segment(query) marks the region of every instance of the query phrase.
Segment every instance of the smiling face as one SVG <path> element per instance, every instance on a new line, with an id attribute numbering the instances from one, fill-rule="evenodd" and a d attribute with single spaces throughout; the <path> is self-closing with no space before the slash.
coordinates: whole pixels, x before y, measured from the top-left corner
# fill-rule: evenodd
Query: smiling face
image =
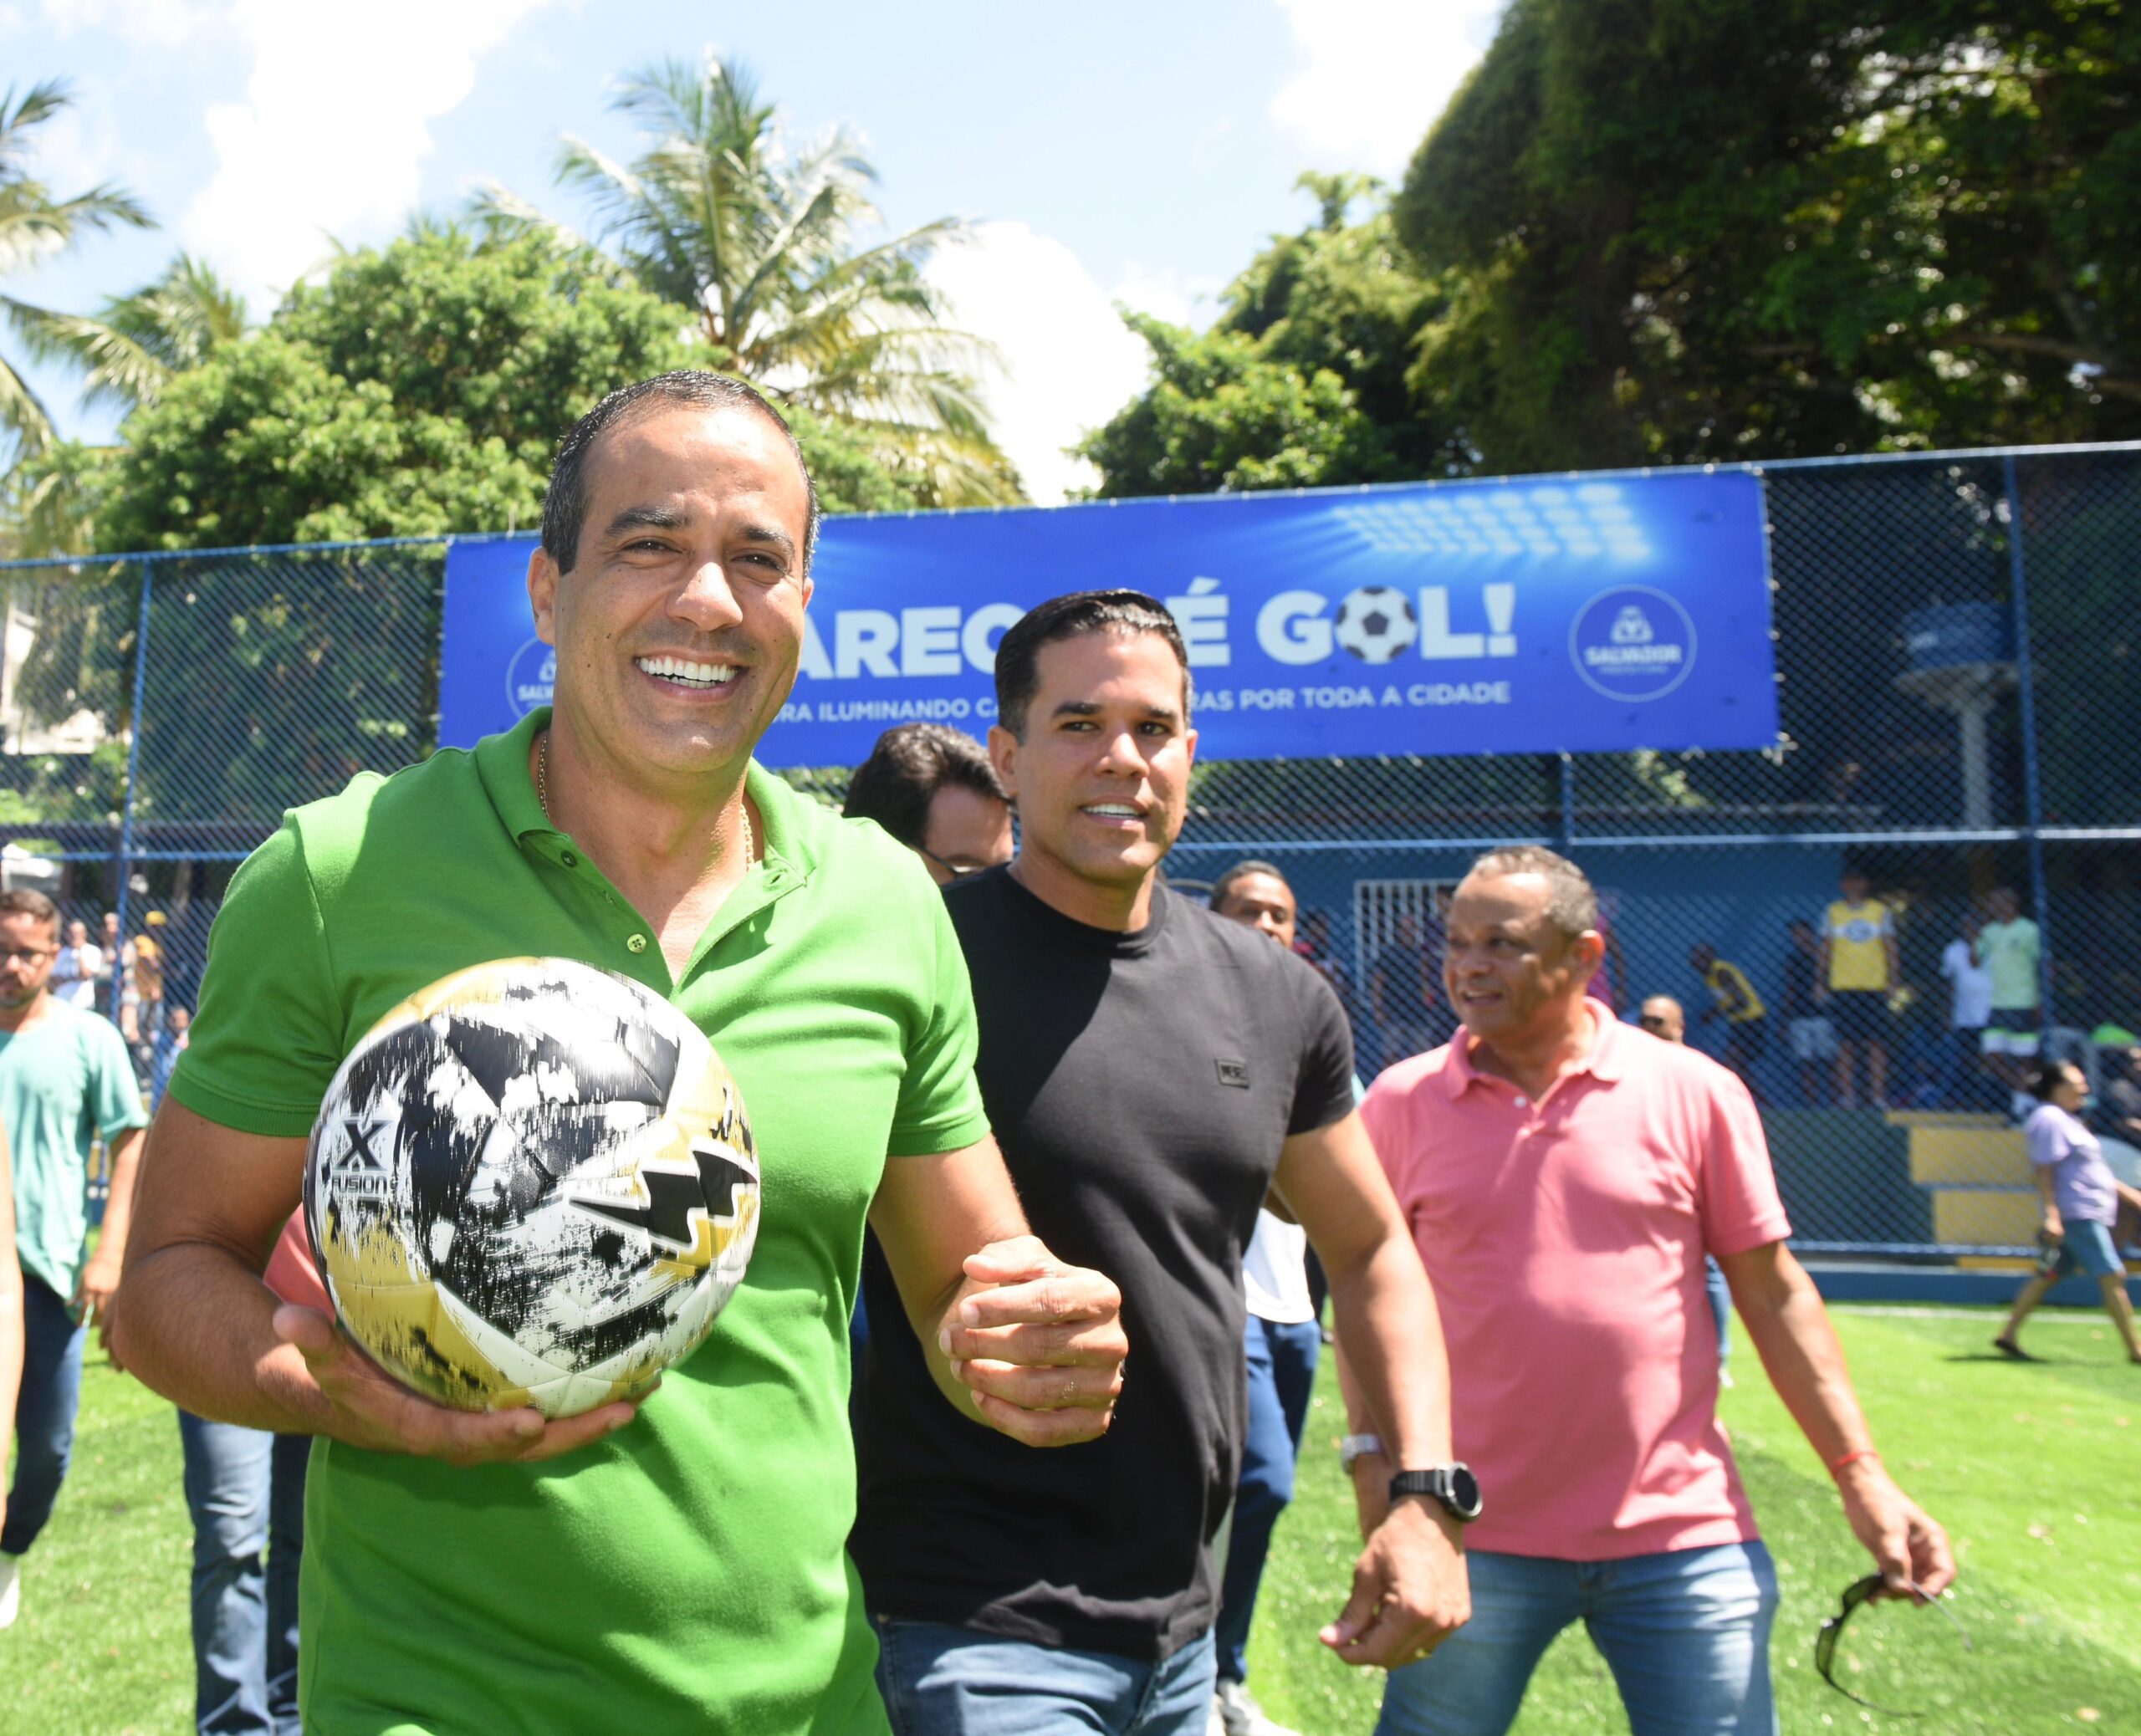
<path id="1" fill-rule="evenodd" d="M 1019 812 L 1021 853 L 1038 871 L 1117 890 L 1133 890 L 1151 875 L 1178 835 L 1184 816 L 1196 737 L 1184 713 L 1184 671 L 1165 640 L 1156 635 L 1096 631 L 1046 644 L 1036 656 L 1037 687 L 1027 712 L 1024 741 L 999 725 L 990 731 L 991 758 Z"/>
<path id="2" fill-rule="evenodd" d="M 558 650 L 554 716 L 584 753 L 642 779 L 690 780 L 743 761 L 777 714 L 795 678 L 810 582 L 802 566 L 809 508 L 805 483 L 786 439 L 769 418 L 753 409 L 667 405 L 631 416 L 605 433 L 588 463 L 584 526 L 571 571 L 564 572 L 540 549 L 532 559 L 528 583 L 539 636 Z"/>
<path id="3" fill-rule="evenodd" d="M 1474 874 L 1460 883 L 1451 901 L 1446 927 L 1444 983 L 1451 1003 L 1471 1034 L 1488 1042 L 1544 1043 L 1567 1026 L 1602 955 L 1602 942 L 1595 929 L 1566 937 L 1548 918 L 1552 888 L 1540 873 Z"/>

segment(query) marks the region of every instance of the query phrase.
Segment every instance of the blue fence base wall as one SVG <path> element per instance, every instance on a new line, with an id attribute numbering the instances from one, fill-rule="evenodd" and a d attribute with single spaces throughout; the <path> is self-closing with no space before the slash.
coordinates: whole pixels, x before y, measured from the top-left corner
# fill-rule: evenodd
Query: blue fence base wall
<path id="1" fill-rule="evenodd" d="M 1824 1299 L 1832 1302 L 1881 1302 L 2007 1306 L 2028 1274 L 2017 1271 L 1971 1269 L 1809 1259 L 1806 1265 Z M 2102 1293 L 2094 1279 L 2074 1276 L 2056 1286 L 2046 1299 L 2046 1305 L 2097 1309 L 2103 1307 Z M 2127 1286 L 2129 1295 L 2141 1304 L 2141 1278 L 2129 1275 Z"/>

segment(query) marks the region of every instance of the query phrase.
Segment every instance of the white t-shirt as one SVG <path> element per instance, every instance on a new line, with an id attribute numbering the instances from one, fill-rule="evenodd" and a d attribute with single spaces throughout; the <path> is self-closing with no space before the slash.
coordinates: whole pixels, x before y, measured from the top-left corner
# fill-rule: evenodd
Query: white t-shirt
<path id="1" fill-rule="evenodd" d="M 1305 1264 L 1307 1244 L 1306 1231 L 1300 1224 L 1288 1223 L 1267 1211 L 1260 1210 L 1255 1229 L 1242 1262 L 1248 1311 L 1254 1316 L 1277 1324 L 1303 1324 L 1315 1318 Z"/>
<path id="2" fill-rule="evenodd" d="M 99 978 L 104 968 L 103 952 L 94 943 L 86 942 L 79 947 L 62 946 L 54 962 L 49 985 L 54 996 L 73 1006 L 95 1012 Z"/>
<path id="3" fill-rule="evenodd" d="M 1941 973 L 1953 983 L 1952 1027 L 1963 1029 L 1981 1029 L 1989 1023 L 1992 1005 L 1992 979 L 1990 972 L 1975 962 L 1970 942 L 1959 937 L 1949 943 L 1942 954 Z"/>

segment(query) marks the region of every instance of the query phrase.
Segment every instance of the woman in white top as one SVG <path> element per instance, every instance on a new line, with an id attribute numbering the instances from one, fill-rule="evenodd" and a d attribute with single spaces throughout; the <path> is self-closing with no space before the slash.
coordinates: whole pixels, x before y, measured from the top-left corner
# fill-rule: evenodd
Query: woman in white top
<path id="1" fill-rule="evenodd" d="M 2097 1277 L 2107 1310 L 2119 1330 L 2131 1361 L 2141 1365 L 2141 1341 L 2125 1285 L 2125 1271 L 2112 1231 L 2121 1197 L 2141 1206 L 2141 1192 L 2118 1181 L 2106 1162 L 2098 1138 L 2078 1117 L 2087 1087 L 2081 1069 L 2071 1063 L 2047 1063 L 2037 1068 L 2028 1085 L 2039 1104 L 2024 1126 L 2034 1176 L 2043 1200 L 2041 1242 L 2046 1248 L 2036 1274 L 2026 1283 L 1995 1345 L 2004 1356 L 2028 1361 L 2017 1337 L 2022 1323 L 2057 1281 L 2070 1272 L 2082 1271 Z"/>

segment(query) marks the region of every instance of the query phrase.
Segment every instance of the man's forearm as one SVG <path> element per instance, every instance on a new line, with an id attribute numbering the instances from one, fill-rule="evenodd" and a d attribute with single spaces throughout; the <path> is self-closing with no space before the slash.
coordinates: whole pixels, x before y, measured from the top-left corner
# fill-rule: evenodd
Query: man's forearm
<path id="1" fill-rule="evenodd" d="M 1382 1437 L 1392 1469 L 1426 1468 L 1447 1463 L 1451 1456 L 1449 1372 L 1436 1304 L 1416 1249 L 1400 1234 L 1387 1238 L 1355 1266 L 1327 1269 L 1346 1382 L 1357 1390 L 1370 1430 Z"/>
<path id="2" fill-rule="evenodd" d="M 1733 1284 L 1734 1301 L 1776 1392 L 1826 1467 L 1873 1447 L 1871 1433 L 1851 1383 L 1841 1346 L 1814 1283 L 1788 1254 L 1780 1254 L 1775 1271 L 1756 1294 L 1743 1295 L 1741 1284 Z"/>
<path id="3" fill-rule="evenodd" d="M 130 1228 L 141 1156 L 146 1142 L 146 1130 L 137 1128 L 125 1132 L 110 1149 L 111 1169 L 99 1248 L 110 1249 L 115 1255 L 123 1255 Z"/>
<path id="4" fill-rule="evenodd" d="M 325 1423 L 330 1408 L 298 1350 L 278 1338 L 272 1324 L 278 1301 L 255 1273 L 227 1248 L 202 1243 L 179 1243 L 141 1255 L 126 1270 L 116 1330 L 117 1348 L 130 1371 L 157 1392 L 204 1418 L 280 1432 L 314 1432 Z"/>

